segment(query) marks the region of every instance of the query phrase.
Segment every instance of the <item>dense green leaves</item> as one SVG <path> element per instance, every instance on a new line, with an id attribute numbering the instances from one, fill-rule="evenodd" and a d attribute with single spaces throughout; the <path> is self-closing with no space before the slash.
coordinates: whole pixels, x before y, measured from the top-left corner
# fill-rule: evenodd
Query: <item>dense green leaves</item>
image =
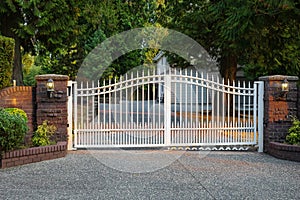
<path id="1" fill-rule="evenodd" d="M 38 127 L 33 136 L 32 140 L 33 146 L 45 146 L 53 144 L 56 144 L 54 143 L 56 142 L 51 140 L 51 136 L 55 133 L 57 129 L 54 125 L 50 125 L 49 122 L 50 121 L 45 120 L 47 121 L 42 121 L 44 122 L 40 125 Z"/>
<path id="2" fill-rule="evenodd" d="M 26 112 L 24 110 L 17 108 L 5 108 L 4 110 L 9 113 L 13 115 L 17 115 L 21 116 L 26 123 L 28 122 L 28 120 Z"/>
<path id="3" fill-rule="evenodd" d="M 293 123 L 291 127 L 290 127 L 288 131 L 288 135 L 286 137 L 286 142 L 293 145 L 296 144 L 300 145 L 300 123 L 299 119 L 295 118 L 293 118 Z"/>
<path id="4" fill-rule="evenodd" d="M 83 61 L 94 48 L 106 39 L 116 34 L 136 28 L 147 26 L 155 26 L 157 21 L 161 16 L 161 12 L 163 4 L 154 0 L 148 1 L 129 1 L 115 0 L 111 1 L 107 0 L 102 1 L 92 0 L 86 1 L 79 1 L 77 7 L 79 14 L 76 24 L 74 27 L 74 34 L 72 43 L 68 47 L 62 48 L 58 51 L 49 51 L 46 47 L 37 59 L 36 65 L 41 66 L 44 72 L 51 73 L 57 73 L 69 75 L 73 79 L 75 79 L 77 71 L 80 68 Z M 148 61 L 152 61 L 152 59 L 155 55 L 154 51 L 138 50 L 126 54 L 118 58 L 103 74 L 102 79 L 108 79 L 112 77 L 119 77 L 127 71 Z M 103 55 L 103 60 L 105 60 L 107 56 L 113 56 L 112 55 Z M 114 53 L 121 54 L 116 49 Z"/>
<path id="5" fill-rule="evenodd" d="M 26 133 L 28 129 L 26 121 L 23 116 L 18 113 L 14 113 L 3 110 L 5 109 L 0 109 L 0 152 L 3 151 L 7 151 L 19 148 L 20 146 L 24 144 L 24 138 Z"/>
<path id="6" fill-rule="evenodd" d="M 14 43 L 13 39 L 1 36 L 0 37 L 0 90 L 5 87 L 7 87 L 11 85 L 12 72 L 13 66 L 13 61 L 14 47 Z"/>
<path id="7" fill-rule="evenodd" d="M 208 50 L 210 54 L 218 58 L 222 74 L 225 78 L 229 71 L 236 70 L 236 64 L 245 65 L 246 67 L 247 76 L 254 78 L 264 74 L 281 74 L 300 75 L 299 63 L 300 53 L 299 49 L 300 9 L 299 1 L 295 0 L 286 0 L 282 1 L 274 0 L 229 0 L 207 1 L 191 0 L 193 1 L 180 1 L 174 0 L 168 2 L 167 6 L 169 9 L 167 12 L 171 20 L 165 24 L 165 25 L 176 29 L 187 34 L 196 40 Z"/>
<path id="8" fill-rule="evenodd" d="M 60 48 L 65 48 L 70 46 L 73 39 L 74 31 L 74 27 L 77 21 L 78 15 L 76 8 L 76 1 L 72 0 L 56 0 L 52 1 L 34 0 L 22 1 L 24 0 L 8 0 L 0 2 L 0 34 L 15 39 L 15 45 L 14 64 L 13 77 L 17 82 L 18 86 L 23 84 L 22 77 L 21 50 L 21 45 L 26 52 L 30 51 L 33 53 L 44 54 L 43 50 L 46 49 L 51 52 L 55 52 Z M 41 47 L 43 47 L 41 52 Z"/>
<path id="9" fill-rule="evenodd" d="M 244 65 L 247 76 L 253 78 L 265 74 L 300 74 L 299 57 L 300 38 L 299 33 L 300 6 L 298 0 L 192 0 L 188 1 L 176 0 L 143 0 L 139 1 L 125 0 L 89 0 L 85 1 L 65 0 L 44 1 L 40 0 L 7 0 L 0 2 L 0 34 L 15 38 L 17 47 L 21 45 L 24 49 L 24 53 L 30 51 L 37 54 L 35 65 L 47 73 L 57 73 L 69 75 L 73 80 L 85 57 L 93 50 L 93 48 L 106 39 L 118 33 L 135 28 L 149 26 L 164 26 L 186 34 L 196 40 L 213 56 L 218 59 L 222 75 L 226 78 L 234 79 L 237 64 Z M 152 57 L 158 52 L 157 47 L 128 53 L 116 60 L 106 74 L 110 76 L 118 76 L 126 70 L 137 66 L 146 61 L 151 62 Z M 19 56 L 20 49 L 16 48 L 14 74 L 22 70 Z M 14 78 L 21 79 L 21 77 L 14 75 Z"/>

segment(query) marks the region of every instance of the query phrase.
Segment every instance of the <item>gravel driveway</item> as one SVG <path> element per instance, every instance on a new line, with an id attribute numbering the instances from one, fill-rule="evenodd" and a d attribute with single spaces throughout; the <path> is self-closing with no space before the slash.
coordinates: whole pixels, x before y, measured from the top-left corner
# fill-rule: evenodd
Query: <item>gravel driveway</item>
<path id="1" fill-rule="evenodd" d="M 0 170 L 0 199 L 273 199 L 300 199 L 300 163 L 276 159 L 266 154 L 253 152 L 212 152 L 186 151 L 142 150 L 131 150 L 127 151 L 121 150 L 108 150 L 94 151 L 80 150 L 71 152 L 64 158 Z"/>

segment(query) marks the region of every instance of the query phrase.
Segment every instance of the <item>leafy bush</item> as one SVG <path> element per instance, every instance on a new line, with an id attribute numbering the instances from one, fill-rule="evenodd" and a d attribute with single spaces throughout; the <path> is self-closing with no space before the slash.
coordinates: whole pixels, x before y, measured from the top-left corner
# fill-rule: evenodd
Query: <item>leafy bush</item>
<path id="1" fill-rule="evenodd" d="M 35 132 L 32 139 L 32 142 L 34 146 L 44 146 L 53 144 L 54 142 L 53 143 L 50 139 L 52 135 L 56 132 L 56 127 L 53 125 L 49 125 L 47 120 L 43 121 L 42 125 L 39 125 L 37 130 Z"/>
<path id="2" fill-rule="evenodd" d="M 23 145 L 26 132 L 28 131 L 27 123 L 24 119 L 24 118 L 25 117 L 18 113 L 12 113 L 8 112 L 4 109 L 0 109 L 0 151 L 7 151 L 16 149 Z"/>
<path id="3" fill-rule="evenodd" d="M 28 122 L 27 114 L 26 114 L 24 110 L 17 108 L 5 108 L 4 110 L 9 113 L 12 114 L 18 114 L 23 118 L 26 123 Z"/>
<path id="4" fill-rule="evenodd" d="M 2 36 L 0 36 L 0 89 L 2 89 L 11 85 L 12 73 L 13 65 L 14 45 L 14 41 L 13 39 Z"/>
<path id="5" fill-rule="evenodd" d="M 293 118 L 293 123 L 291 127 L 289 128 L 288 133 L 289 133 L 286 137 L 286 142 L 293 145 L 296 144 L 300 145 L 300 123 L 299 119 L 295 118 Z"/>

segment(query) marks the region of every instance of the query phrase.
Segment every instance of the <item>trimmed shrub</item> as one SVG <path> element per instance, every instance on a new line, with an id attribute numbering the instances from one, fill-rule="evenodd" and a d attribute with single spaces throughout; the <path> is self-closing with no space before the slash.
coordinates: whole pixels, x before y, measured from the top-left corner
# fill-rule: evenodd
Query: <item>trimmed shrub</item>
<path id="1" fill-rule="evenodd" d="M 0 90 L 11 85 L 12 73 L 13 66 L 14 46 L 14 40 L 10 38 L 5 37 L 0 35 Z"/>
<path id="2" fill-rule="evenodd" d="M 53 125 L 49 125 L 49 123 L 46 119 L 45 121 L 43 121 L 42 125 L 39 125 L 37 130 L 35 132 L 32 139 L 32 142 L 34 146 L 44 146 L 54 144 L 56 143 L 50 140 L 50 139 L 52 135 L 56 132 L 56 127 Z"/>
<path id="3" fill-rule="evenodd" d="M 8 151 L 12 150 L 17 149 L 24 144 L 24 141 L 25 135 L 28 130 L 27 124 L 25 120 L 24 121 L 24 117 L 17 113 L 11 113 L 4 110 L 6 109 L 0 109 L 0 152 L 3 151 Z"/>

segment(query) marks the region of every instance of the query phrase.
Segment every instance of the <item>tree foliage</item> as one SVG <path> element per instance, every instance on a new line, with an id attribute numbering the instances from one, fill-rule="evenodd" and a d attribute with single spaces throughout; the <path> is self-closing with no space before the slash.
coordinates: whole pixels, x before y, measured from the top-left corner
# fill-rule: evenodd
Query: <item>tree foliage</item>
<path id="1" fill-rule="evenodd" d="M 300 40 L 299 31 L 300 8 L 298 0 L 192 0 L 188 1 L 176 0 L 143 0 L 139 1 L 127 0 L 89 0 L 85 1 L 65 0 L 44 1 L 40 0 L 8 0 L 0 2 L 0 27 L 1 34 L 15 39 L 15 50 L 13 78 L 17 80 L 18 85 L 22 83 L 21 53 L 21 45 L 25 52 L 31 52 L 35 57 L 35 66 L 41 67 L 43 72 L 65 74 L 74 79 L 84 59 L 93 48 L 106 39 L 118 33 L 139 27 L 152 26 L 162 26 L 177 30 L 188 35 L 200 43 L 213 56 L 218 59 L 221 72 L 224 78 L 234 80 L 238 64 L 244 65 L 247 76 L 254 78 L 264 74 L 300 74 L 299 57 Z M 157 47 L 134 51 L 122 56 L 115 61 L 107 71 L 106 76 L 119 76 L 126 71 L 145 62 L 151 62 L 158 51 Z"/>
<path id="2" fill-rule="evenodd" d="M 170 20 L 164 25 L 185 33 L 193 38 L 206 48 L 212 56 L 218 59 L 221 72 L 224 78 L 234 80 L 237 64 L 245 65 L 247 74 L 253 78 L 263 74 L 294 74 L 300 75 L 299 62 L 299 23 L 300 15 L 299 8 L 299 1 L 295 0 L 286 0 L 282 1 L 272 0 L 214 0 L 206 1 L 192 0 L 190 1 L 170 0 L 167 6 L 169 8 L 166 13 L 170 16 Z"/>
<path id="3" fill-rule="evenodd" d="M 7 87 L 11 85 L 11 81 L 13 64 L 14 46 L 14 41 L 10 38 L 0 36 L 0 90 L 5 87 Z"/>
<path id="4" fill-rule="evenodd" d="M 13 77 L 17 82 L 17 84 L 22 85 L 23 83 L 21 59 L 21 45 L 26 52 L 30 51 L 33 52 L 39 51 L 43 48 L 38 47 L 43 47 L 51 52 L 55 52 L 60 48 L 69 46 L 72 39 L 74 29 L 73 28 L 77 21 L 78 15 L 76 8 L 75 0 L 56 0 L 52 1 L 34 0 L 30 0 L 26 1 L 22 0 L 8 0 L 0 2 L 0 33 L 5 36 L 15 38 L 15 51 L 14 64 Z M 43 51 L 41 51 L 39 54 L 43 54 Z"/>
<path id="5" fill-rule="evenodd" d="M 105 0 L 101 1 L 95 0 L 88 0 L 86 1 L 79 1 L 77 5 L 79 15 L 76 24 L 73 28 L 76 35 L 73 40 L 73 43 L 66 48 L 62 48 L 58 51 L 55 52 L 45 51 L 42 56 L 37 57 L 37 65 L 42 66 L 43 70 L 48 73 L 56 73 L 69 75 L 73 79 L 75 79 L 77 71 L 80 67 L 85 57 L 98 45 L 106 39 L 116 34 L 136 28 L 147 26 L 158 26 L 157 21 L 162 15 L 163 2 L 159 2 L 155 0 L 148 1 L 144 0 L 140 1 L 116 0 Z M 107 80 L 110 77 L 119 77 L 133 67 L 138 66 L 144 63 L 144 61 L 152 61 L 152 59 L 155 55 L 157 50 L 150 49 L 152 50 L 137 50 L 123 55 L 113 62 L 109 69 L 103 74 L 103 78 Z"/>

